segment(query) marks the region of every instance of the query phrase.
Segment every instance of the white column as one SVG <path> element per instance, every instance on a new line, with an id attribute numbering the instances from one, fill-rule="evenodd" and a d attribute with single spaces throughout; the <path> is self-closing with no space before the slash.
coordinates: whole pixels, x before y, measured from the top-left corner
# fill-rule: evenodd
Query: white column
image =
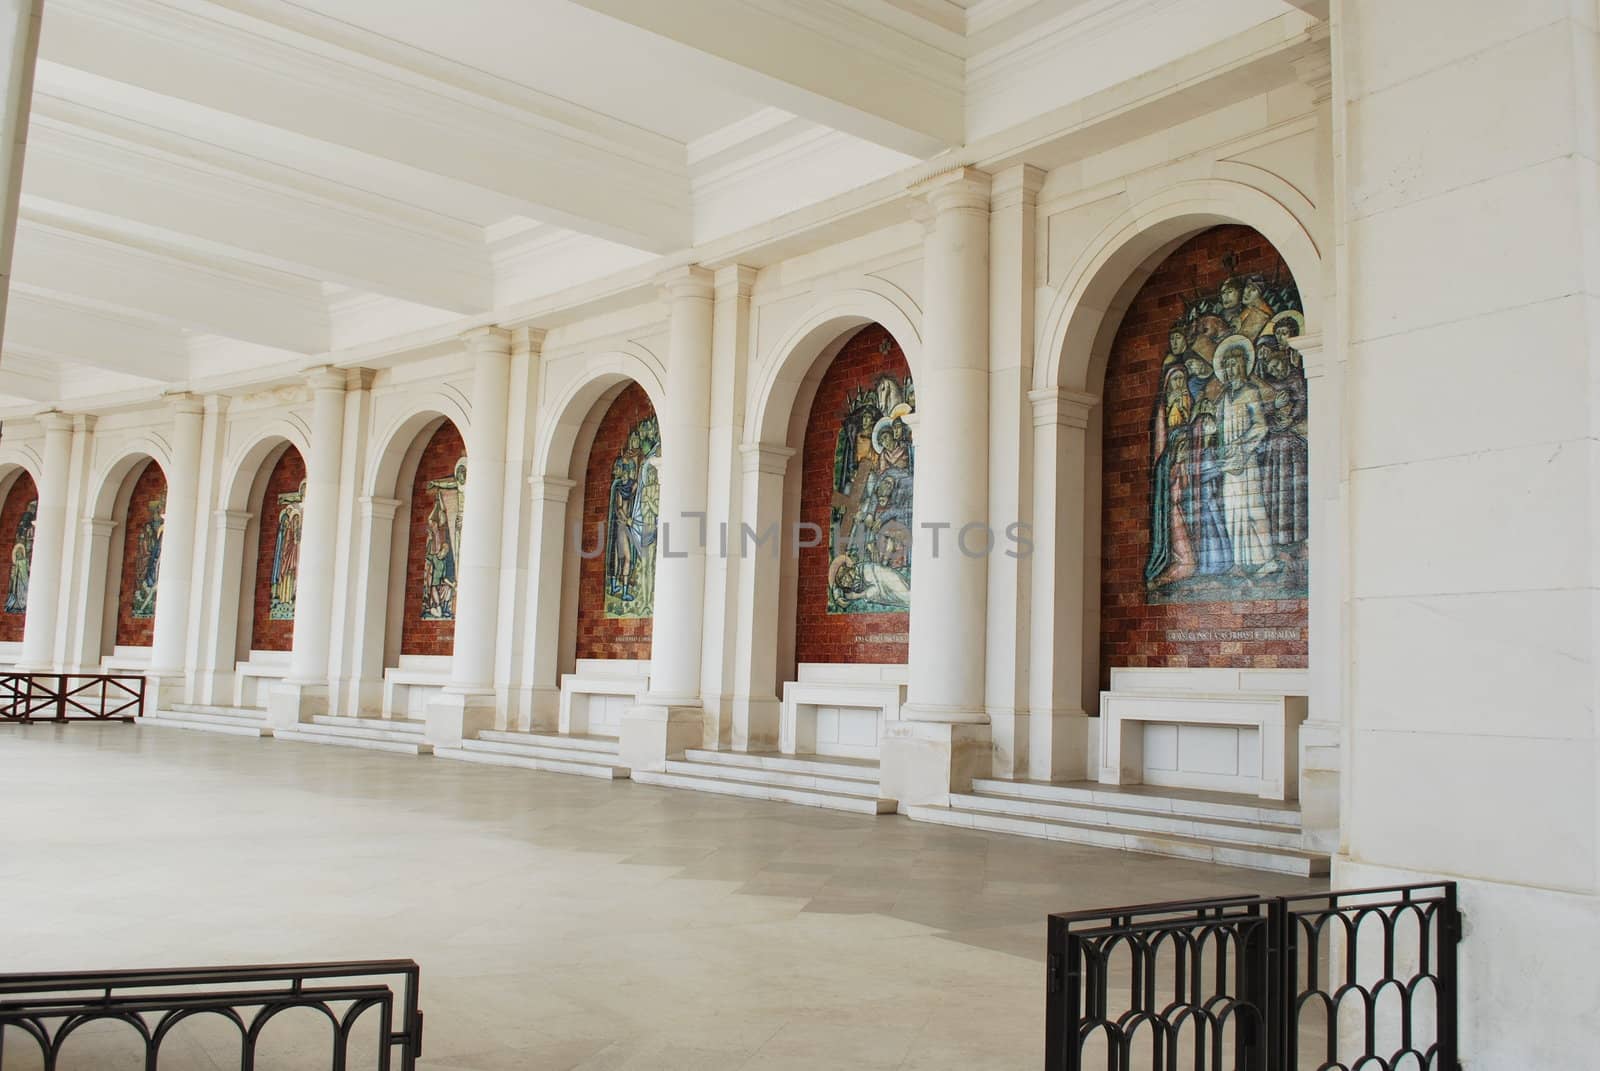
<path id="1" fill-rule="evenodd" d="M 531 612 L 526 600 L 530 585 L 528 574 L 537 554 L 531 504 L 526 494 L 533 456 L 540 387 L 540 362 L 545 330 L 523 326 L 511 331 L 511 357 L 507 400 L 506 459 L 503 492 L 505 507 L 499 581 L 498 619 L 496 627 L 496 725 L 511 729 L 526 727 L 530 707 L 527 635 L 532 631 Z"/>
<path id="2" fill-rule="evenodd" d="M 706 519 L 713 297 L 711 273 L 690 265 L 667 274 L 660 281 L 661 294 L 670 314 L 664 408 L 658 414 L 662 442 L 660 508 L 650 690 L 624 717 L 621 741 L 622 763 L 636 769 L 662 769 L 668 756 L 701 744 L 703 715 L 700 692 L 702 630 L 706 549 L 702 540 Z"/>
<path id="3" fill-rule="evenodd" d="M 19 670 L 45 673 L 56 667 L 54 646 L 57 619 L 62 601 L 63 547 L 65 543 L 69 469 L 74 421 L 71 417 L 60 413 L 46 413 L 38 418 L 46 433 L 38 493 L 38 508 L 28 593 L 28 602 Z"/>
<path id="4" fill-rule="evenodd" d="M 706 716 L 702 737 L 705 746 L 725 748 L 731 744 L 737 658 L 740 566 L 737 557 L 743 476 L 740 449 L 744 420 L 745 387 L 751 336 L 751 296 L 757 270 L 746 266 L 732 265 L 717 270 L 714 281 L 710 426 L 708 464 L 708 556 L 705 579 L 704 636 L 700 687 Z"/>
<path id="5" fill-rule="evenodd" d="M 739 568 L 734 697 L 730 743 L 735 750 L 775 750 L 779 743 L 778 651 L 780 630 L 779 613 L 783 555 L 795 553 L 792 534 L 783 530 L 785 475 L 796 451 L 785 445 L 747 444 L 741 448 L 743 525 L 729 535 L 729 546 Z"/>
<path id="6" fill-rule="evenodd" d="M 1086 539 L 1089 465 L 1088 438 L 1091 414 L 1097 398 L 1053 388 L 1029 392 L 1034 455 L 1032 589 L 1029 646 L 1029 745 L 1024 777 L 1042 781 L 1083 780 L 1087 771 L 1085 695 L 1098 683 L 1087 679 L 1086 644 L 1098 641 L 1089 631 L 1094 617 L 1087 604 L 1092 594 L 1086 587 L 1086 555 L 1093 552 Z"/>
<path id="7" fill-rule="evenodd" d="M 332 694 L 329 705 L 335 712 L 357 714 L 375 706 L 381 695 L 381 679 L 371 683 L 362 682 L 359 649 L 366 635 L 368 620 L 364 615 L 372 594 L 364 568 L 370 531 L 364 512 L 364 481 L 369 451 L 379 447 L 371 442 L 373 410 L 372 386 L 377 372 L 364 368 L 346 368 L 344 411 L 335 571 L 338 580 L 334 587 L 331 620 L 336 623 L 331 639 L 329 667 Z M 380 592 L 387 592 L 389 560 L 387 536 L 377 585 Z M 377 630 L 377 642 L 381 651 L 385 626 L 381 617 Z M 380 655 L 378 673 L 381 678 L 382 662 Z"/>
<path id="8" fill-rule="evenodd" d="M 153 642 L 149 674 L 151 689 L 147 697 L 147 708 L 153 711 L 185 699 L 185 665 L 192 585 L 196 568 L 194 554 L 197 519 L 203 405 L 200 399 L 184 393 L 171 398 L 174 415 L 171 470 L 168 474 Z"/>
<path id="9" fill-rule="evenodd" d="M 527 601 L 529 626 L 525 654 L 524 689 L 529 701 L 520 726 L 530 731 L 553 732 L 558 728 L 559 704 L 559 666 L 563 571 L 567 534 L 565 524 L 570 496 L 578 482 L 564 477 L 538 476 L 529 479 L 531 564 L 528 579 Z"/>
<path id="10" fill-rule="evenodd" d="M 382 699 L 390 570 L 396 515 L 401 504 L 399 499 L 364 496 L 359 500 L 356 527 L 357 560 L 355 566 L 357 580 L 347 690 L 341 693 L 341 701 L 355 714 L 380 710 Z"/>
<path id="11" fill-rule="evenodd" d="M 901 721 L 886 723 L 882 742 L 880 793 L 903 803 L 942 803 L 992 768 L 990 729 L 984 709 L 988 557 L 989 176 L 970 168 L 959 168 L 929 180 L 918 189 L 931 212 L 924 253 L 923 340 L 920 367 L 914 367 L 917 408 L 909 690 Z"/>
<path id="12" fill-rule="evenodd" d="M 1418 40 L 1418 5 L 1382 0 L 1335 0 L 1335 95 L 1343 165 L 1337 236 L 1348 272 L 1340 281 L 1348 405 L 1350 654 L 1343 852 L 1334 861 L 1335 889 L 1441 877 L 1456 878 L 1468 932 L 1460 946 L 1461 1060 L 1468 1068 L 1587 1067 L 1595 1065 L 1595 962 L 1600 959 L 1600 458 L 1600 112 L 1600 12 L 1592 0 L 1514 5 L 1468 0 L 1449 5 L 1449 32 Z"/>
<path id="13" fill-rule="evenodd" d="M 988 608 L 985 704 L 993 735 L 995 777 L 1027 777 L 1029 698 L 1029 609 L 1032 556 L 1020 540 L 1029 536 L 1032 526 L 1033 422 L 1027 394 L 1032 384 L 1034 358 L 1037 197 L 1046 173 L 1029 165 L 1018 165 L 994 176 L 990 223 L 990 292 L 989 527 L 998 536 L 995 551 L 988 558 Z"/>
<path id="14" fill-rule="evenodd" d="M 4 89 L 4 111 L 0 133 L 0 336 L 4 333 L 6 305 L 10 282 L 12 260 L 36 61 L 39 41 L 43 0 L 8 0 L 0 9 L 0 83 Z"/>
<path id="15" fill-rule="evenodd" d="M 208 582 L 213 591 L 216 617 L 213 628 L 203 631 L 196 680 L 196 702 L 207 705 L 230 705 L 233 700 L 233 675 L 237 661 L 239 620 L 243 609 L 239 603 L 245 592 L 241 582 L 246 534 L 251 516 L 250 512 L 219 509 L 213 513 L 212 543 L 214 550 Z"/>
<path id="16" fill-rule="evenodd" d="M 332 631 L 332 614 L 346 378 L 345 371 L 324 366 L 306 377 L 312 393 L 312 414 L 307 471 L 307 491 L 302 507 L 302 536 L 296 589 L 295 616 L 289 676 L 269 689 L 269 720 L 275 725 L 288 726 L 329 711 L 329 653 Z"/>
<path id="17" fill-rule="evenodd" d="M 501 541 L 505 512 L 506 439 L 511 350 L 511 333 L 499 328 L 484 326 L 463 338 L 473 365 L 471 420 L 466 432 L 468 469 L 461 551 L 458 561 L 459 592 L 455 622 L 451 683 L 427 705 L 427 738 L 436 746 L 458 747 L 462 740 L 494 726 L 496 711 L 494 682 L 501 560 Z"/>

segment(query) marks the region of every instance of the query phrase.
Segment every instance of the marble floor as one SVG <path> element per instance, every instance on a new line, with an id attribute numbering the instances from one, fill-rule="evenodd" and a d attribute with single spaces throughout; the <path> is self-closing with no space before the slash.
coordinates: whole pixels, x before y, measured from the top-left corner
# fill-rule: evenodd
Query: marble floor
<path id="1" fill-rule="evenodd" d="M 962 1069 L 1038 1067 L 1042 1051 L 1044 918 L 1048 912 L 1206 895 L 1314 890 L 1316 883 L 1183 861 L 676 790 L 278 741 L 114 725 L 0 726 L 0 972 L 408 956 L 421 962 L 426 1069 L 449 1069 Z M 195 1042 L 179 1066 L 227 1067 L 216 1046 Z M 105 1056 L 80 1065 L 108 1071 L 121 1063 Z"/>

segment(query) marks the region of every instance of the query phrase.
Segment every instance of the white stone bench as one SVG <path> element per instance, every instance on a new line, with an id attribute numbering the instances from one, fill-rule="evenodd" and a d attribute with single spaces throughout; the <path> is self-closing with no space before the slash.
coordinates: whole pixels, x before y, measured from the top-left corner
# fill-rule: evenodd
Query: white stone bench
<path id="1" fill-rule="evenodd" d="M 649 660 L 623 659 L 578 659 L 574 672 L 563 674 L 560 680 L 558 727 L 561 734 L 619 736 L 625 710 L 638 702 L 638 697 L 649 691 Z"/>
<path id="2" fill-rule="evenodd" d="M 263 651 L 251 650 L 249 660 L 235 663 L 233 706 L 240 709 L 256 708 L 265 709 L 271 685 L 289 676 L 291 653 L 286 651 Z"/>
<path id="3" fill-rule="evenodd" d="M 1247 793 L 1274 800 L 1294 799 L 1298 793 L 1298 728 L 1307 716 L 1306 673 L 1298 670 L 1131 669 L 1112 671 L 1112 689 L 1102 693 L 1098 742 L 1100 783 L 1118 785 L 1141 783 Z"/>
<path id="4" fill-rule="evenodd" d="M 899 720 L 906 697 L 908 670 L 905 665 L 801 663 L 798 667 L 798 680 L 784 684 L 779 726 L 780 750 L 786 754 L 814 754 L 877 759 L 885 722 Z"/>
<path id="5" fill-rule="evenodd" d="M 100 669 L 103 673 L 114 674 L 145 674 L 151 667 L 152 648 L 145 647 L 116 646 L 112 654 L 102 658 Z"/>
<path id="6" fill-rule="evenodd" d="M 425 719 L 427 703 L 431 696 L 449 684 L 452 659 L 448 656 L 402 655 L 397 666 L 387 668 L 384 672 L 382 710 L 383 717 L 419 720 Z"/>

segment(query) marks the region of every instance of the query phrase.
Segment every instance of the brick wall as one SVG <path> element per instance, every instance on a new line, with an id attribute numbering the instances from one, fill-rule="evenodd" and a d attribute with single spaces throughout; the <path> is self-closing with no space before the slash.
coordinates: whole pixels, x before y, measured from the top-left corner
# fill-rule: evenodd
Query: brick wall
<path id="1" fill-rule="evenodd" d="M 295 448 L 289 446 L 272 469 L 256 513 L 260 519 L 250 649 L 266 651 L 288 651 L 292 649 L 294 619 L 271 619 L 272 596 L 271 587 L 274 563 L 281 524 L 280 495 L 299 493 L 307 475 L 303 459 Z"/>
<path id="2" fill-rule="evenodd" d="M 24 470 L 14 481 L 0 509 L 0 642 L 20 642 L 23 638 L 26 616 L 26 600 L 18 608 L 9 597 L 13 576 L 13 554 L 18 542 L 18 528 L 30 504 L 34 504 L 36 513 L 38 493 L 31 476 Z"/>
<path id="3" fill-rule="evenodd" d="M 583 485 L 583 520 L 581 542 L 585 555 L 603 547 L 613 466 L 625 446 L 632 429 L 655 413 L 647 394 L 638 384 L 629 384 L 613 401 L 601 421 L 589 453 Z M 577 612 L 576 657 L 588 659 L 647 659 L 651 657 L 652 617 L 608 618 L 604 609 L 605 559 L 603 552 L 581 560 Z M 663 451 L 673 448 L 671 443 L 662 442 Z"/>
<path id="4" fill-rule="evenodd" d="M 401 653 L 405 655 L 449 655 L 453 653 L 454 619 L 440 620 L 424 619 L 424 592 L 429 518 L 435 503 L 435 493 L 427 488 L 430 481 L 450 479 L 458 460 L 466 456 L 462 434 L 447 420 L 436 431 L 422 453 L 412 484 L 402 632 Z M 501 493 L 499 489 L 484 488 L 480 493 Z M 469 485 L 467 493 L 475 493 Z"/>
<path id="5" fill-rule="evenodd" d="M 134 486 L 123 525 L 124 538 L 115 643 L 120 646 L 149 647 L 153 641 L 155 619 L 153 614 L 147 617 L 135 616 L 135 600 L 145 563 L 141 554 L 141 536 L 158 510 L 164 515 L 167 484 L 161 467 L 152 460 L 146 463 Z M 188 567 L 190 563 L 181 563 L 181 567 Z"/>
<path id="6" fill-rule="evenodd" d="M 836 445 L 846 416 L 847 401 L 857 390 L 870 389 L 882 374 L 903 378 L 910 373 L 903 353 L 886 328 L 872 324 L 855 334 L 840 351 L 820 381 L 808 418 L 802 454 L 801 521 L 817 524 L 823 533 L 821 546 L 800 549 L 796 613 L 796 657 L 798 662 L 899 664 L 908 661 L 909 613 L 829 613 L 827 592 L 830 555 L 828 535 L 831 523 Z"/>
<path id="7" fill-rule="evenodd" d="M 1307 604 L 1304 598 L 1153 603 L 1146 585 L 1146 568 L 1151 552 L 1152 474 L 1158 393 L 1170 328 L 1198 293 L 1215 294 L 1225 277 L 1259 272 L 1270 279 L 1290 279 L 1287 267 L 1266 239 L 1248 227 L 1224 226 L 1205 231 L 1175 251 L 1148 280 L 1126 313 L 1110 354 L 1104 397 L 1102 560 L 1101 687 L 1107 687 L 1111 667 L 1209 666 L 1239 668 L 1299 668 L 1307 665 Z M 1240 630 L 1296 633 L 1296 638 L 1236 638 Z M 1192 639 L 1172 633 L 1210 632 L 1212 636 Z M 1234 257 L 1231 273 L 1223 260 Z"/>

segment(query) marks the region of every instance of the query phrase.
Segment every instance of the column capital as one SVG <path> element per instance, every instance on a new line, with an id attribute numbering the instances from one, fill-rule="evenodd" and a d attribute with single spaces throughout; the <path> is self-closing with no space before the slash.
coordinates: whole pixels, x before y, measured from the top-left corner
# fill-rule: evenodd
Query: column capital
<path id="1" fill-rule="evenodd" d="M 713 274 L 704 267 L 690 264 L 671 269 L 657 276 L 656 283 L 662 299 L 670 302 L 685 299 L 710 299 L 713 295 Z"/>
<path id="2" fill-rule="evenodd" d="M 314 392 L 333 391 L 342 392 L 346 389 L 347 375 L 344 369 L 326 365 L 309 369 L 304 372 L 305 381 Z"/>
<path id="3" fill-rule="evenodd" d="M 512 347 L 512 332 L 497 326 L 487 325 L 471 329 L 461 334 L 460 338 L 469 353 L 480 354 L 509 355 Z"/>
<path id="4" fill-rule="evenodd" d="M 205 407 L 204 399 L 186 391 L 165 392 L 162 396 L 176 415 L 189 415 L 198 416 L 203 414 Z"/>
<path id="5" fill-rule="evenodd" d="M 511 330 L 511 346 L 514 354 L 526 354 L 537 357 L 541 352 L 547 333 L 545 328 L 529 326 L 521 326 Z"/>
<path id="6" fill-rule="evenodd" d="M 991 207 L 995 209 L 1012 207 L 1019 205 L 1030 206 L 1036 204 L 1039 193 L 1048 174 L 1043 169 L 1029 164 L 1021 164 L 997 172 L 993 177 L 991 188 Z"/>
<path id="7" fill-rule="evenodd" d="M 1092 410 L 1100 404 L 1100 399 L 1093 395 L 1056 388 L 1029 390 L 1028 398 L 1033 410 L 1033 423 L 1036 428 L 1053 425 L 1086 429 Z"/>
<path id="8" fill-rule="evenodd" d="M 740 445 L 743 472 L 748 473 L 760 472 L 780 476 L 786 473 L 789 462 L 798 453 L 795 449 L 784 445 L 764 443 L 746 443 Z"/>
<path id="9" fill-rule="evenodd" d="M 989 174 L 969 166 L 958 166 L 918 181 L 909 187 L 909 192 L 925 201 L 936 215 L 952 211 L 989 211 L 992 180 Z"/>
<path id="10" fill-rule="evenodd" d="M 64 413 L 58 410 L 51 410 L 37 415 L 36 419 L 47 435 L 51 433 L 68 433 L 76 426 L 76 417 L 72 414 Z"/>
<path id="11" fill-rule="evenodd" d="M 372 496 L 364 496 L 359 499 L 362 514 L 364 518 L 384 520 L 392 520 L 401 504 L 401 500 Z"/>
<path id="12" fill-rule="evenodd" d="M 1331 46 L 1331 29 L 1325 20 L 1310 31 L 1309 37 L 1314 49 L 1311 53 L 1293 61 L 1292 66 L 1297 80 L 1312 90 L 1314 103 L 1320 105 L 1331 99 L 1333 76 Z"/>
<path id="13" fill-rule="evenodd" d="M 366 391 L 370 390 L 377 374 L 377 370 L 363 367 L 345 369 L 345 390 L 350 391 Z"/>
<path id="14" fill-rule="evenodd" d="M 98 418 L 92 414 L 72 414 L 72 427 L 75 432 L 90 432 L 95 428 Z"/>
<path id="15" fill-rule="evenodd" d="M 99 537 L 104 538 L 108 537 L 119 524 L 115 519 L 89 518 L 84 518 L 81 523 L 81 529 L 83 533 L 91 538 Z"/>
<path id="16" fill-rule="evenodd" d="M 214 522 L 218 531 L 244 531 L 253 515 L 246 511 L 220 509 L 213 512 Z"/>
<path id="17" fill-rule="evenodd" d="M 714 274 L 714 288 L 719 297 L 736 297 L 746 298 L 751 295 L 758 272 L 756 268 L 740 264 L 730 264 L 716 270 Z"/>
<path id="18" fill-rule="evenodd" d="M 577 486 L 577 481 L 568 478 L 552 476 L 534 476 L 529 479 L 530 499 L 534 501 L 545 501 L 559 503 L 565 503 L 569 500 L 571 491 Z"/>
<path id="19" fill-rule="evenodd" d="M 1325 355 L 1324 337 L 1320 334 L 1309 334 L 1293 337 L 1288 344 L 1302 356 L 1305 376 L 1309 380 L 1321 378 L 1326 374 L 1327 366 Z"/>

